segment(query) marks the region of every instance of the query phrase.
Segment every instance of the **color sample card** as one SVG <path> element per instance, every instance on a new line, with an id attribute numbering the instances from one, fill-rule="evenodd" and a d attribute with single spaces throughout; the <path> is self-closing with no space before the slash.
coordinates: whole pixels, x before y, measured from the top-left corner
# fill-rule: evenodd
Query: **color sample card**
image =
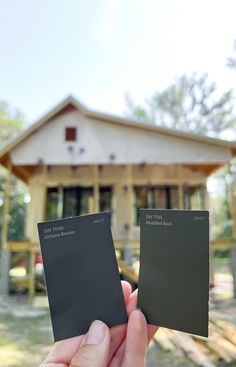
<path id="1" fill-rule="evenodd" d="M 108 212 L 94 214 L 39 223 L 38 228 L 46 281 L 54 338 L 57 341 L 86 333 L 92 321 L 97 320 L 102 320 L 109 326 L 113 326 L 127 322 L 127 314 L 119 274 L 110 225 L 110 216 Z"/>
<path id="2" fill-rule="evenodd" d="M 144 313 L 149 323 L 161 326 L 207 337 L 208 335 L 208 310 L 209 288 L 209 212 L 197 210 L 174 210 L 140 209 L 140 226 L 141 240 L 138 306 Z"/>

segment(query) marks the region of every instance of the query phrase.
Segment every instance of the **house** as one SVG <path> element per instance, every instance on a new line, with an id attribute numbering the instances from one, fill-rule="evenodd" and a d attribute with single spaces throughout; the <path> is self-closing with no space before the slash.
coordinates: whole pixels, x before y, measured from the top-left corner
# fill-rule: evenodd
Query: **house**
<path id="1" fill-rule="evenodd" d="M 99 211 L 110 210 L 113 235 L 117 251 L 123 252 L 128 249 L 136 250 L 139 242 L 139 207 L 202 209 L 208 208 L 208 200 L 206 183 L 209 176 L 219 168 L 226 164 L 236 153 L 236 143 L 221 140 L 143 123 L 128 119 L 92 111 L 87 108 L 70 95 L 0 151 L 0 163 L 29 186 L 31 198 L 28 208 L 26 228 L 27 248 L 38 248 L 38 239 L 36 223 L 48 219 L 78 215 Z M 24 248 L 25 244 L 7 242 L 7 211 L 5 207 L 5 219 L 3 231 L 4 252 L 2 268 L 5 274 L 9 264 L 9 251 Z"/>

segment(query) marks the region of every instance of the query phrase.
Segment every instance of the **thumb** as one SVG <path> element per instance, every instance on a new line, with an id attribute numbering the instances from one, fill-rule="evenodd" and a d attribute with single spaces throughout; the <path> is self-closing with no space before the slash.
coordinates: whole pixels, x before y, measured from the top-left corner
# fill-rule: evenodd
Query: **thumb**
<path id="1" fill-rule="evenodd" d="M 110 333 L 109 329 L 106 324 L 101 321 L 95 320 L 91 325 L 88 332 L 85 336 L 84 342 L 78 351 L 71 360 L 70 367 L 106 367 L 108 362 L 108 356 L 110 344 Z"/>

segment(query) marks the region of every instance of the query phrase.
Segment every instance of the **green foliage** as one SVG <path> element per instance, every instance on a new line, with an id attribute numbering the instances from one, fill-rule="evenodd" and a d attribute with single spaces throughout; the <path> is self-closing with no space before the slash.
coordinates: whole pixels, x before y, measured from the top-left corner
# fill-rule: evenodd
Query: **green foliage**
<path id="1" fill-rule="evenodd" d="M 216 84 L 208 81 L 208 74 L 198 76 L 195 72 L 190 77 L 183 75 L 176 79 L 174 83 L 161 92 L 158 91 L 152 95 L 150 99 L 146 101 L 145 106 L 135 105 L 130 97 L 126 97 L 129 115 L 139 120 L 154 123 L 171 128 L 194 132 L 200 134 L 216 135 L 225 130 L 230 129 L 236 126 L 236 118 L 233 112 L 234 102 L 233 93 L 231 89 L 220 96 L 217 90 Z"/>
<path id="2" fill-rule="evenodd" d="M 218 250 L 215 250 L 214 255 L 214 260 L 216 264 L 223 265 L 229 265 L 229 251 L 228 249 L 224 250 L 220 249 L 216 249 Z"/>
<path id="3" fill-rule="evenodd" d="M 209 196 L 210 201 L 210 205 L 211 211 L 210 209 L 211 236 L 213 239 L 218 240 L 229 238 L 232 238 L 233 235 L 232 230 L 232 220 L 231 213 L 229 205 L 229 183 L 231 179 L 231 173 L 228 167 L 224 166 L 219 170 L 212 176 L 215 180 L 215 184 L 220 183 L 220 186 L 225 188 L 219 190 L 216 194 Z"/>
<path id="4" fill-rule="evenodd" d="M 234 40 L 233 47 L 233 56 L 229 57 L 227 60 L 227 66 L 232 69 L 236 69 L 236 40 Z"/>
<path id="5" fill-rule="evenodd" d="M 143 105 L 135 105 L 129 96 L 125 96 L 130 116 L 140 121 L 160 125 L 166 127 L 183 130 L 200 134 L 216 136 L 225 131 L 236 127 L 236 117 L 233 112 L 234 104 L 234 99 L 232 90 L 227 91 L 223 94 L 219 94 L 215 83 L 209 81 L 207 74 L 200 75 L 194 73 L 190 76 L 183 75 L 176 79 L 175 82 L 164 90 L 155 92 Z M 214 177 L 220 180 L 225 180 L 225 185 L 226 191 L 223 198 L 220 195 L 211 202 L 211 231 L 214 239 L 232 238 L 232 222 L 228 202 L 228 189 L 230 172 L 225 168 Z M 236 67 L 236 57 L 231 59 L 231 67 Z M 232 165 L 236 165 L 236 162 L 232 161 Z M 236 40 L 235 42 L 235 52 L 236 50 Z M 226 178 L 228 176 L 228 183 Z"/>
<path id="6" fill-rule="evenodd" d="M 129 115 L 130 118 L 135 118 L 135 120 L 139 120 L 141 122 L 146 122 L 153 123 L 153 120 L 150 115 L 148 109 L 139 105 L 134 105 L 133 101 L 132 100 L 128 94 L 126 94 L 125 97 L 126 103 L 130 112 Z"/>
<path id="7" fill-rule="evenodd" d="M 11 181 L 10 204 L 9 223 L 8 240 L 15 241 L 24 239 L 25 222 L 26 212 L 26 205 L 24 202 L 24 197 L 27 191 L 25 185 L 15 177 L 12 177 Z M 16 136 L 23 128 L 23 115 L 17 110 L 11 109 L 9 105 L 4 102 L 0 102 L 0 148 L 4 146 L 8 142 Z M 0 232 L 1 234 L 2 222 L 2 217 L 4 194 L 5 179 L 7 174 L 6 169 L 0 168 Z"/>
<path id="8" fill-rule="evenodd" d="M 26 209 L 26 205 L 24 202 L 24 198 L 27 192 L 25 185 L 16 178 L 12 178 L 11 185 L 10 201 L 9 220 L 8 236 L 8 240 L 13 241 L 23 240 L 25 237 L 25 229 Z M 0 204 L 4 203 L 3 202 L 3 197 L 5 181 L 5 177 L 2 175 L 0 178 Z M 0 205 L 0 232 L 1 234 L 2 222 L 2 217 L 3 205 Z"/>
<path id="9" fill-rule="evenodd" d="M 4 102 L 0 102 L 0 147 L 1 147 L 5 144 L 11 139 L 12 139 L 22 130 L 23 126 L 23 116 L 21 112 L 19 110 L 15 109 L 11 109 L 8 103 Z"/>
<path id="10" fill-rule="evenodd" d="M 228 201 L 226 196 L 222 197 L 224 198 L 217 198 L 217 204 L 216 209 L 213 203 L 211 203 L 212 205 L 212 219 L 213 225 L 212 230 L 214 230 L 214 238 L 218 240 L 219 240 L 227 238 L 232 238 L 232 221 L 231 217 L 229 213 Z"/>

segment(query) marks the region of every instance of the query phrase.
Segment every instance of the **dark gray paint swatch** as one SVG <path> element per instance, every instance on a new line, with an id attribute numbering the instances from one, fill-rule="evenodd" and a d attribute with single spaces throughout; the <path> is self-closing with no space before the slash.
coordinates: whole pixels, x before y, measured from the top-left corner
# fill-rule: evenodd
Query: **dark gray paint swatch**
<path id="1" fill-rule="evenodd" d="M 46 281 L 54 338 L 57 341 L 86 333 L 92 321 L 96 319 L 103 320 L 109 327 L 127 322 L 127 315 L 120 280 L 116 257 L 110 227 L 110 220 L 108 212 L 94 214 L 39 223 L 38 228 Z"/>
<path id="2" fill-rule="evenodd" d="M 186 332 L 203 336 L 208 336 L 208 309 L 209 287 L 209 211 L 203 211 L 141 209 L 140 218 L 141 247 L 138 306 L 144 313 L 149 323 Z"/>

